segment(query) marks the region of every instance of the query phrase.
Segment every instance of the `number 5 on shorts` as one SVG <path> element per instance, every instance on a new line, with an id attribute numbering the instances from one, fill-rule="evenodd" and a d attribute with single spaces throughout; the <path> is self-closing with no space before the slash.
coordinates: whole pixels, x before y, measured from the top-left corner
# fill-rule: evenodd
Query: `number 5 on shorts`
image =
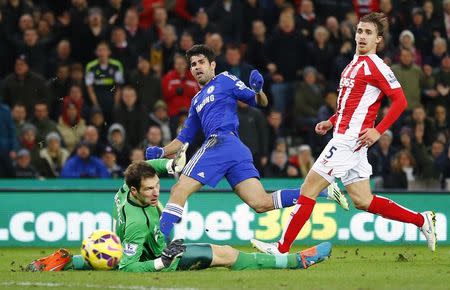
<path id="1" fill-rule="evenodd" d="M 327 155 L 324 157 L 328 159 L 331 158 L 333 155 L 335 150 L 336 152 L 337 148 L 333 146 L 332 146 L 329 151 L 328 155 Z"/>

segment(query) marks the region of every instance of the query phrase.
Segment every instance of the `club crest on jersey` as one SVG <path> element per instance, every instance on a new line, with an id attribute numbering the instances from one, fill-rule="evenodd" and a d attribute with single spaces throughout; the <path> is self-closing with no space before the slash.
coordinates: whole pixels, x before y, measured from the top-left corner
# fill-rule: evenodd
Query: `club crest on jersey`
<path id="1" fill-rule="evenodd" d="M 214 90 L 215 88 L 212 84 L 209 88 L 208 86 L 207 92 L 206 90 L 207 94 L 211 94 Z"/>
<path id="2" fill-rule="evenodd" d="M 200 104 L 196 106 L 196 110 L 198 114 L 201 110 L 202 110 L 205 105 L 209 103 L 214 101 L 214 95 L 209 95 L 211 96 L 207 96 Z"/>

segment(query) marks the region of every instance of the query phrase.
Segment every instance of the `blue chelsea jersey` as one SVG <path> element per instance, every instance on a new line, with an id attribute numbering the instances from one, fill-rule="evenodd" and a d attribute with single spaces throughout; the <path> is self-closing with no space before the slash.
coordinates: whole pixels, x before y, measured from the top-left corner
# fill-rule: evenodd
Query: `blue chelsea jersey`
<path id="1" fill-rule="evenodd" d="M 191 142 L 194 138 L 198 130 L 201 128 L 206 138 L 213 134 L 217 134 L 227 132 L 231 132 L 237 135 L 239 123 L 237 113 L 237 100 L 242 101 L 252 106 L 256 106 L 256 101 L 255 92 L 249 88 L 235 76 L 226 72 L 217 75 L 200 90 L 192 100 L 188 117 L 185 122 L 184 127 L 177 138 L 182 142 Z"/>

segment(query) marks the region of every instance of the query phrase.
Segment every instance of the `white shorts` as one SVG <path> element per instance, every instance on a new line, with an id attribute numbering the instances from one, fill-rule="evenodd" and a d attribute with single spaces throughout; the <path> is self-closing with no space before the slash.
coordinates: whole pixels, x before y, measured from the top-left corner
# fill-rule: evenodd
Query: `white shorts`
<path id="1" fill-rule="evenodd" d="M 356 138 L 347 136 L 340 134 L 335 134 L 326 146 L 314 164 L 312 169 L 319 174 L 329 182 L 332 183 L 336 178 L 340 178 L 343 184 L 346 185 L 370 178 L 372 174 L 372 168 L 367 159 L 367 152 L 368 148 L 366 146 L 360 147 L 360 146 Z"/>

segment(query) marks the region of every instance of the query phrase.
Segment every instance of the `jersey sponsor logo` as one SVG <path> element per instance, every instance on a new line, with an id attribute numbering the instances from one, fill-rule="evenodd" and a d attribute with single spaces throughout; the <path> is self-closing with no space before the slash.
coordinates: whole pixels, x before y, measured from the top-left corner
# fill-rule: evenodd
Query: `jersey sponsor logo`
<path id="1" fill-rule="evenodd" d="M 198 114 L 202 109 L 203 109 L 205 105 L 209 103 L 214 101 L 214 95 L 209 95 L 211 96 L 207 96 L 200 104 L 196 106 L 196 110 Z"/>
<path id="2" fill-rule="evenodd" d="M 208 87 L 207 92 L 206 90 L 207 94 L 211 94 L 214 90 L 215 89 L 214 85 L 210 85 L 212 86 Z"/>
<path id="3" fill-rule="evenodd" d="M 340 88 L 345 87 L 353 88 L 355 83 L 355 80 L 350 78 L 345 77 L 341 77 L 340 83 L 339 86 Z"/>
<path id="4" fill-rule="evenodd" d="M 130 243 L 126 243 L 123 252 L 128 256 L 134 256 L 136 254 L 138 246 L 137 244 Z"/>
<path id="5" fill-rule="evenodd" d="M 224 75 L 233 80 L 233 81 L 237 81 L 238 79 L 237 77 L 231 74 L 227 71 L 226 71 L 222 73 L 224 74 L 222 75 Z"/>
<path id="6" fill-rule="evenodd" d="M 201 172 L 197 174 L 199 176 L 203 178 L 205 178 L 205 176 L 204 172 Z"/>
<path id="7" fill-rule="evenodd" d="M 238 90 L 243 90 L 247 87 L 246 86 L 242 81 L 237 81 L 235 85 L 240 89 Z"/>

